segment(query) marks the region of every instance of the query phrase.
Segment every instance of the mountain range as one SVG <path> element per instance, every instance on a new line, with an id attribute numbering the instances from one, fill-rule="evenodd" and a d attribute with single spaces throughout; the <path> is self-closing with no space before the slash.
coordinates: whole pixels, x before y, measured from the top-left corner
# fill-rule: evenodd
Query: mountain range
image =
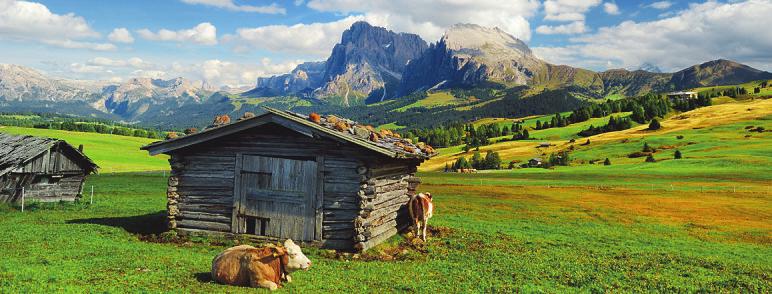
<path id="1" fill-rule="evenodd" d="M 326 60 L 303 63 L 287 74 L 258 78 L 254 89 L 236 94 L 220 89 L 213 89 L 204 82 L 192 81 L 181 77 L 169 80 L 136 78 L 117 84 L 99 81 L 82 81 L 50 78 L 33 69 L 16 65 L 0 64 L 0 105 L 4 111 L 56 112 L 63 114 L 97 117 L 171 127 L 201 124 L 215 114 L 244 112 L 264 103 L 285 108 L 297 107 L 329 112 L 400 99 L 418 92 L 431 92 L 456 89 L 518 89 L 517 94 L 524 98 L 546 91 L 561 90 L 573 99 L 586 100 L 601 99 L 610 95 L 635 96 L 651 92 L 664 92 L 698 87 L 741 83 L 754 80 L 772 79 L 772 73 L 759 70 L 732 61 L 720 59 L 692 66 L 673 73 L 662 73 L 654 64 L 644 64 L 637 70 L 616 69 L 598 72 L 570 66 L 552 64 L 537 57 L 524 42 L 497 28 L 488 28 L 472 24 L 458 24 L 450 27 L 438 41 L 430 44 L 414 34 L 394 32 L 362 22 L 357 22 L 344 32 Z"/>

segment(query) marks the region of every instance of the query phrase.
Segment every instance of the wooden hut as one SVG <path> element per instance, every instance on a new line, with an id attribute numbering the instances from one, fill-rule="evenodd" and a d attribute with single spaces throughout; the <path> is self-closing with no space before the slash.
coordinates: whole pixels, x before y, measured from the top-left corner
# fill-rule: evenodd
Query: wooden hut
<path id="1" fill-rule="evenodd" d="M 236 122 L 218 126 L 193 134 L 143 146 L 152 155 L 164 153 L 170 155 L 171 172 L 167 194 L 169 227 L 182 232 L 210 231 L 261 236 L 268 238 L 287 238 L 321 244 L 324 248 L 365 250 L 387 239 L 408 225 L 406 204 L 420 182 L 414 175 L 419 164 L 435 152 L 430 146 L 412 143 L 388 131 L 375 131 L 372 127 L 332 116 L 304 115 L 268 108 L 265 114 L 243 118 Z"/>
<path id="2" fill-rule="evenodd" d="M 83 183 L 87 175 L 97 171 L 98 166 L 82 153 L 82 150 L 76 149 L 64 141 L 55 139 L 30 136 L 19 136 L 0 133 L 0 203 L 21 201 L 23 191 L 25 201 L 38 201 L 47 202 L 64 200 L 69 201 L 74 200 L 80 197 Z"/>

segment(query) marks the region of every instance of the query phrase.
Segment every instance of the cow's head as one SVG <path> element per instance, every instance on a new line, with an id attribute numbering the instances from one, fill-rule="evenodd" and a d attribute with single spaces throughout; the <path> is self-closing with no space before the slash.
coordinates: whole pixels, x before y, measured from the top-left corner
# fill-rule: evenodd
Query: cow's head
<path id="1" fill-rule="evenodd" d="M 288 258 L 288 262 L 286 266 L 287 271 L 291 272 L 300 269 L 304 270 L 308 270 L 312 263 L 302 252 L 300 246 L 296 245 L 291 239 L 287 239 L 284 243 L 284 247 L 286 248 Z"/>

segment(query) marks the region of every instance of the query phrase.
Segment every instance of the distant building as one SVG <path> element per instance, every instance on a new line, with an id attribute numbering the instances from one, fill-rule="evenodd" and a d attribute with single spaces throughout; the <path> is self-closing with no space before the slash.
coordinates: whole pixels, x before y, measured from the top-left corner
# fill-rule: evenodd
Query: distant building
<path id="1" fill-rule="evenodd" d="M 82 153 L 82 149 L 76 149 L 64 141 L 55 139 L 30 136 L 19 136 L 0 133 L 0 203 L 13 203 L 20 202 L 23 194 L 27 201 L 31 200 L 44 202 L 67 201 L 72 201 L 80 197 L 84 179 L 88 175 L 97 171 L 98 166 Z"/>
<path id="2" fill-rule="evenodd" d="M 542 165 L 543 161 L 542 159 L 537 157 L 538 158 L 533 158 L 529 160 L 529 166 L 534 167 L 538 167 Z"/>
<path id="3" fill-rule="evenodd" d="M 689 91 L 678 91 L 680 92 L 675 92 L 667 93 L 667 96 L 669 100 L 674 101 L 679 100 L 683 101 L 685 100 L 696 99 L 698 98 L 698 94 L 697 92 Z"/>
<path id="4" fill-rule="evenodd" d="M 545 143 L 539 143 L 541 144 L 537 145 L 537 148 L 547 148 L 551 146 L 551 144 L 547 142 L 543 142 Z"/>

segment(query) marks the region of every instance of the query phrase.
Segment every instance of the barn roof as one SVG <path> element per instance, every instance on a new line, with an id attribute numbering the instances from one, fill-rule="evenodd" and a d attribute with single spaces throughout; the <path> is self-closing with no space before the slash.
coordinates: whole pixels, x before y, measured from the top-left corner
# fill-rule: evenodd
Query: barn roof
<path id="1" fill-rule="evenodd" d="M 389 132 L 378 132 L 368 126 L 346 119 L 329 115 L 320 117 L 318 122 L 311 121 L 307 115 L 265 107 L 266 113 L 254 117 L 241 119 L 235 122 L 206 129 L 200 132 L 163 141 L 155 142 L 140 148 L 144 150 L 148 150 L 153 155 L 164 153 L 205 142 L 241 131 L 262 126 L 268 123 L 275 123 L 308 136 L 320 136 L 343 142 L 352 143 L 362 148 L 394 158 L 405 158 L 426 159 L 436 154 L 430 146 L 422 144 L 415 144 Z"/>
<path id="2" fill-rule="evenodd" d="M 14 169 L 19 165 L 28 161 L 47 151 L 53 146 L 58 143 L 63 147 L 69 149 L 79 156 L 81 160 L 75 160 L 81 163 L 85 164 L 85 169 L 89 172 L 95 171 L 98 166 L 85 155 L 64 141 L 56 139 L 43 137 L 38 137 L 26 135 L 12 135 L 4 133 L 0 133 L 0 175 L 5 174 Z"/>

